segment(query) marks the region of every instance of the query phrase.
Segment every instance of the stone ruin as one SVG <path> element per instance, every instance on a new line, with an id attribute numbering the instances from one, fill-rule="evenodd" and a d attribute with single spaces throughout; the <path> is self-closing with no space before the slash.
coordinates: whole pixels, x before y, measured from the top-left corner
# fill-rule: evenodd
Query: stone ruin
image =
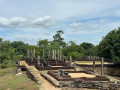
<path id="1" fill-rule="evenodd" d="M 59 84 L 55 85 L 57 83 L 54 83 L 55 86 L 60 87 L 65 87 L 63 86 L 78 88 L 89 88 L 98 89 L 102 89 L 106 88 L 111 90 L 111 88 L 114 88 L 115 89 L 120 86 L 120 83 L 115 84 L 115 82 L 111 82 L 108 78 L 103 75 L 104 71 L 103 66 L 104 58 L 102 58 L 95 56 L 94 57 L 90 56 L 86 56 L 87 59 L 89 60 L 93 60 L 93 72 L 82 71 L 78 71 L 76 70 L 77 66 L 77 64 L 75 63 L 73 64 L 72 60 L 72 56 L 70 56 L 70 59 L 67 63 L 65 58 L 66 57 L 62 55 L 62 50 L 60 49 L 56 50 L 52 50 L 52 55 L 50 55 L 50 49 L 48 53 L 48 58 L 45 58 L 45 54 L 44 54 L 45 52 L 43 48 L 42 56 L 43 57 L 39 56 L 36 57 L 35 53 L 35 49 L 32 50 L 28 50 L 28 56 L 26 60 L 24 61 L 29 65 L 33 65 L 37 68 L 35 69 L 42 70 L 48 70 L 48 73 L 47 74 L 41 73 L 42 76 L 53 84 L 54 80 L 53 80 L 49 78 L 50 76 L 55 79 L 55 80 L 59 82 Z M 83 73 L 93 75 L 95 75 L 95 66 L 96 68 L 95 61 L 98 60 L 101 59 L 101 74 L 100 76 L 96 76 L 93 78 L 81 77 L 77 78 L 73 78 L 68 74 L 71 73 L 80 73 L 78 74 Z M 103 87 L 104 85 L 105 83 L 107 86 L 108 87 Z"/>

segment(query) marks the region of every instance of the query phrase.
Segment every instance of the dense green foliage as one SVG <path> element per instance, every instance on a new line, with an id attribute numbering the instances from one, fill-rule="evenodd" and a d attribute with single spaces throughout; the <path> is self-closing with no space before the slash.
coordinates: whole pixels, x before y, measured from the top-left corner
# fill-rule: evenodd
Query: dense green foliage
<path id="1" fill-rule="evenodd" d="M 68 57 L 67 58 L 68 60 L 71 55 L 73 59 L 77 59 L 83 56 L 84 56 L 85 53 L 85 49 L 78 45 L 73 45 L 69 46 L 65 46 L 67 47 L 63 49 L 63 55 Z"/>
<path id="2" fill-rule="evenodd" d="M 8 41 L 2 41 L 1 39 L 0 46 L 0 63 L 2 63 L 2 65 L 0 65 L 0 67 L 4 67 L 2 68 L 9 66 L 6 64 L 11 64 L 9 63 L 13 64 L 16 63 L 18 59 L 23 58 L 27 57 L 26 56 L 26 53 L 28 48 L 28 44 L 23 43 L 25 42 L 17 41 L 12 42 Z"/>
<path id="3" fill-rule="evenodd" d="M 120 28 L 113 30 L 110 32 L 103 38 L 98 47 L 98 52 L 99 50 L 98 54 L 103 57 L 107 58 L 115 62 L 120 62 Z"/>

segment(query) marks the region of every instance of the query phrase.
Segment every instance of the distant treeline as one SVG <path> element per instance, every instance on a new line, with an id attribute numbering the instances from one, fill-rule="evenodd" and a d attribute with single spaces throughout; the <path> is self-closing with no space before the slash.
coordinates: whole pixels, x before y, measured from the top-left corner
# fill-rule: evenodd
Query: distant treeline
<path id="1" fill-rule="evenodd" d="M 113 30 L 106 35 L 99 44 L 99 45 L 94 46 L 92 43 L 84 42 L 79 45 L 78 45 L 73 41 L 65 42 L 63 37 L 61 35 L 65 33 L 61 30 L 57 31 L 58 32 L 54 35 L 53 36 L 53 41 L 48 41 L 47 39 L 38 41 L 37 45 L 30 45 L 25 43 L 21 41 L 14 41 L 12 42 L 8 41 L 4 41 L 1 37 L 0 40 L 0 63 L 7 65 L 9 63 L 16 63 L 18 59 L 22 58 L 26 58 L 27 56 L 27 50 L 35 49 L 36 51 L 36 56 L 38 55 L 42 56 L 42 52 L 43 48 L 45 51 L 45 55 L 46 59 L 48 56 L 48 52 L 56 49 L 62 49 L 62 54 L 67 57 L 68 61 L 70 56 L 72 56 L 73 59 L 79 59 L 84 56 L 98 56 L 106 58 L 112 60 L 114 62 L 120 62 L 120 28 L 117 29 Z"/>

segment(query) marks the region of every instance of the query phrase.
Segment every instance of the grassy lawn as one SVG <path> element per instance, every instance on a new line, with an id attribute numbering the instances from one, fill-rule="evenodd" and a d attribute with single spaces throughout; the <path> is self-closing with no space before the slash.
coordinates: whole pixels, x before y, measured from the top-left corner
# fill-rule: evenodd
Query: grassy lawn
<path id="1" fill-rule="evenodd" d="M 93 61 L 74 61 L 77 63 L 93 63 Z M 94 61 L 97 63 L 102 63 L 99 61 Z"/>
<path id="2" fill-rule="evenodd" d="M 10 67 L 12 68 L 0 69 L 0 90 L 5 90 L 9 89 L 14 90 L 39 90 L 39 88 L 41 88 L 39 84 L 38 86 L 38 84 L 27 77 L 26 74 L 16 75 L 15 72 L 16 67 Z"/>
<path id="3" fill-rule="evenodd" d="M 75 63 L 82 64 L 89 64 L 89 65 L 93 64 L 93 61 L 75 61 Z M 95 61 L 95 64 L 101 64 L 101 61 Z M 104 64 L 111 64 L 113 63 L 104 62 Z"/>

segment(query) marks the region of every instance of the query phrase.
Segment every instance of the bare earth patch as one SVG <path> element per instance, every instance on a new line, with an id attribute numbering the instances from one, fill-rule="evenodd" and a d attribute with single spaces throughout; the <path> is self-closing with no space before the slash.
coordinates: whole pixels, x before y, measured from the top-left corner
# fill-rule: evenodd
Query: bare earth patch
<path id="1" fill-rule="evenodd" d="M 69 73 L 69 74 L 72 78 L 76 78 L 85 77 L 92 78 L 96 76 L 84 73 Z"/>

